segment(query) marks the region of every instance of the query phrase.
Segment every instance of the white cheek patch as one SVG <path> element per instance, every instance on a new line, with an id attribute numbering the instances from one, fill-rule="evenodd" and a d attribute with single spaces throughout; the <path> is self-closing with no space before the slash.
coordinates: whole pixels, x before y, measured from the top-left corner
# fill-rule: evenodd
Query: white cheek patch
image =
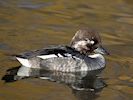
<path id="1" fill-rule="evenodd" d="M 87 42 L 88 41 L 82 41 L 84 40 L 80 41 L 79 41 L 75 43 L 74 47 L 77 48 L 82 46 L 86 46 Z"/>
<path id="2" fill-rule="evenodd" d="M 89 42 L 92 44 L 96 43 L 92 40 L 92 41 Z"/>
<path id="3" fill-rule="evenodd" d="M 85 41 L 80 41 L 76 43 L 79 45 L 86 45 L 88 43 Z"/>
<path id="4" fill-rule="evenodd" d="M 95 43 L 92 39 L 91 42 L 88 38 L 87 43 L 94 45 L 93 44 Z"/>
<path id="5" fill-rule="evenodd" d="M 78 51 L 82 50 L 84 48 L 84 49 L 88 49 L 87 44 L 93 45 L 95 42 L 93 40 L 86 39 L 86 40 L 81 40 L 81 41 L 76 42 L 73 46 L 75 49 L 77 49 Z M 86 41 L 87 40 L 87 41 Z"/>

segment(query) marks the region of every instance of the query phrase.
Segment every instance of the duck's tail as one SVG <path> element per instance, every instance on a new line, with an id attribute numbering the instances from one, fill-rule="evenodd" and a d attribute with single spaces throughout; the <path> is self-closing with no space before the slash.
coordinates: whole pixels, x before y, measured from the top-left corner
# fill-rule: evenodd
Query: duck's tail
<path id="1" fill-rule="evenodd" d="M 30 59 L 24 58 L 20 56 L 16 56 L 16 58 L 23 66 L 27 67 L 31 67 L 32 65 Z"/>

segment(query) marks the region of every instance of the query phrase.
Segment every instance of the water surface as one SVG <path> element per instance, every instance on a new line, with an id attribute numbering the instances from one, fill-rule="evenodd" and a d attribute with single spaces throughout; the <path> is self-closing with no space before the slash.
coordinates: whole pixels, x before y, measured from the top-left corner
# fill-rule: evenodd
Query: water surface
<path id="1" fill-rule="evenodd" d="M 71 38 L 78 29 L 82 27 L 89 27 L 95 29 L 99 31 L 103 41 L 103 45 L 110 51 L 111 55 L 112 56 L 106 57 L 107 63 L 106 69 L 102 73 L 101 77 L 103 77 L 105 81 L 108 86 L 98 93 L 85 91 L 75 91 L 71 89 L 71 88 L 64 84 L 59 84 L 55 82 L 51 82 L 46 80 L 42 80 L 34 78 L 21 80 L 13 83 L 4 84 L 4 81 L 0 81 L 0 89 L 1 87 L 0 96 L 0 100 L 27 100 L 31 99 L 36 100 L 89 100 L 133 100 L 133 66 L 132 68 L 133 61 L 133 14 L 132 10 L 133 8 L 133 4 L 132 0 L 115 0 L 115 3 L 111 0 L 102 0 L 102 3 L 98 0 L 80 0 L 76 1 L 72 0 L 26 0 L 0 0 L 0 63 L 0 76 L 2 77 L 5 73 L 7 69 L 21 65 L 16 61 L 11 58 L 10 54 L 14 54 L 30 50 L 37 49 L 50 45 L 61 44 L 67 44 L 70 42 Z"/>

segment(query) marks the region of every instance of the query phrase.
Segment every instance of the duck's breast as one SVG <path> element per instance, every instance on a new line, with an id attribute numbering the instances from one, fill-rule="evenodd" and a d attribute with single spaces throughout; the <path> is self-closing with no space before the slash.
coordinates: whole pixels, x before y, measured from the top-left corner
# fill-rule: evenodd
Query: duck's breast
<path id="1" fill-rule="evenodd" d="M 84 57 L 86 58 L 84 60 L 85 62 L 89 68 L 90 70 L 94 70 L 103 69 L 105 66 L 105 61 L 104 57 L 100 54 L 95 54 L 88 57 Z"/>

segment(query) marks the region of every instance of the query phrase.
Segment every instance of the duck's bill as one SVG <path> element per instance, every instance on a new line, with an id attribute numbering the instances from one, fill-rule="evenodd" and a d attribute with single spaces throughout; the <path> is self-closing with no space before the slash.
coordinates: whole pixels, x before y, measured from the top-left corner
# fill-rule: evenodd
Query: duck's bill
<path id="1" fill-rule="evenodd" d="M 104 55 L 109 55 L 109 53 L 106 49 L 101 46 L 94 50 L 95 53 L 106 54 Z"/>

